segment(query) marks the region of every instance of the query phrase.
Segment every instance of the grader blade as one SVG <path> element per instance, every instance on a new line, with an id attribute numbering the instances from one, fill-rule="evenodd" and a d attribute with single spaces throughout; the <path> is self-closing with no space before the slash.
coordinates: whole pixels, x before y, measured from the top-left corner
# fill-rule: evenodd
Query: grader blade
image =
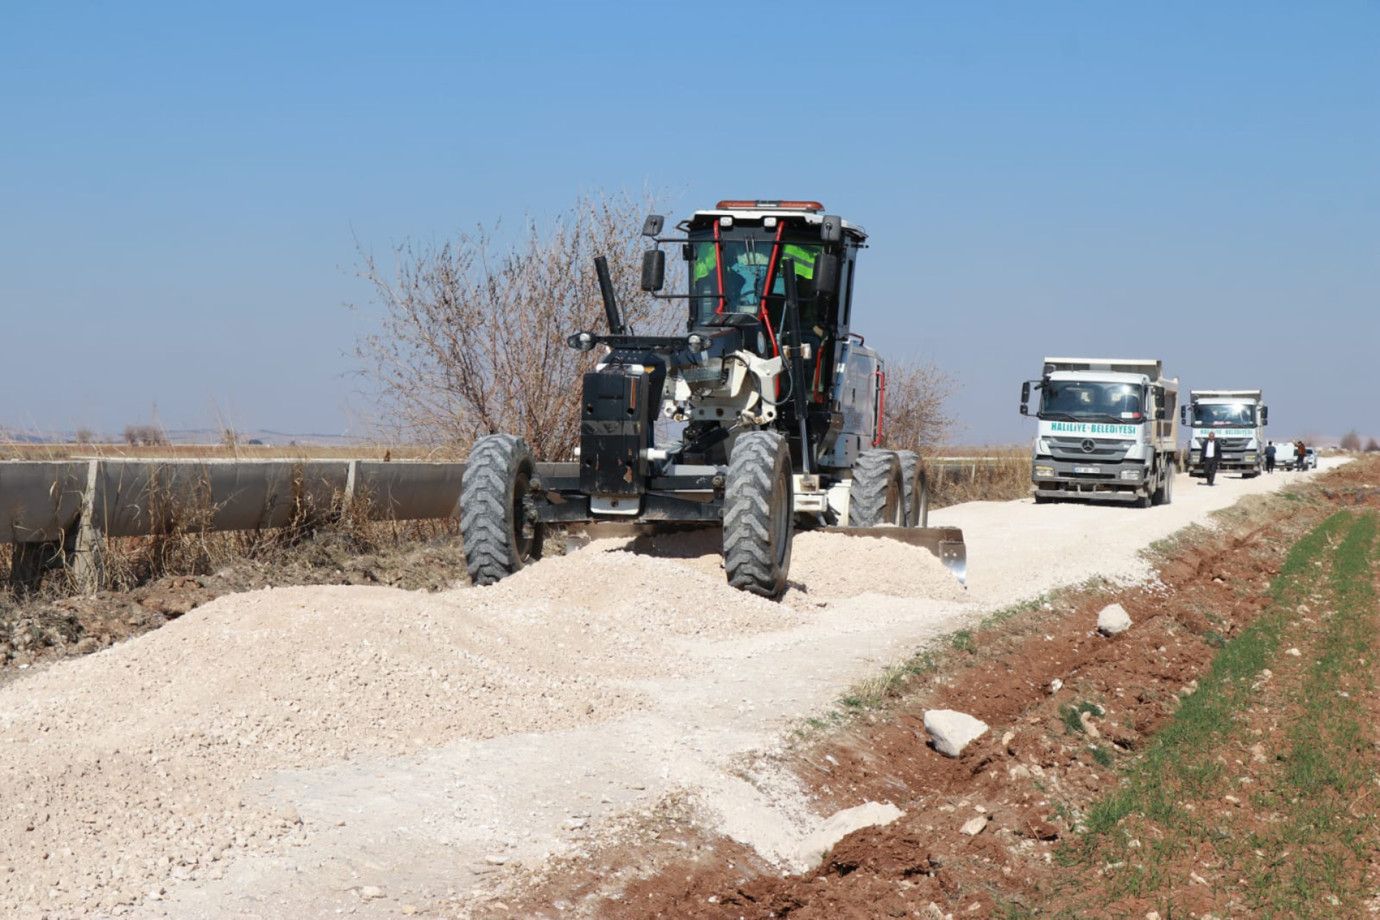
<path id="1" fill-rule="evenodd" d="M 953 527 L 926 527 L 908 528 L 892 526 L 873 527 L 830 527 L 827 532 L 855 536 L 876 537 L 895 540 L 926 549 L 936 556 L 957 578 L 966 588 L 966 546 L 961 528 Z"/>

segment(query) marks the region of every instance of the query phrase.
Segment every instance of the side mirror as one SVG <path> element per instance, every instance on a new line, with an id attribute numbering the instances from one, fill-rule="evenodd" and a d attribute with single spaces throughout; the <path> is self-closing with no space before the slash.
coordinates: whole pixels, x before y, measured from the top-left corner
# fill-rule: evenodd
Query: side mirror
<path id="1" fill-rule="evenodd" d="M 1261 406 L 1260 408 L 1261 426 L 1268 425 L 1268 406 Z"/>
<path id="2" fill-rule="evenodd" d="M 1023 416 L 1027 416 L 1029 414 L 1028 407 L 1027 403 L 1022 402 L 1019 408 L 1020 412 Z"/>
<path id="3" fill-rule="evenodd" d="M 1028 403 L 1030 395 L 1030 381 L 1024 381 L 1022 385 L 1021 396 L 1021 403 L 1024 404 Z"/>
<path id="4" fill-rule="evenodd" d="M 824 215 L 821 225 L 821 240 L 827 243 L 837 243 L 841 242 L 843 237 L 842 224 L 842 219 L 836 215 Z"/>
<path id="5" fill-rule="evenodd" d="M 1157 406 L 1156 411 L 1156 420 L 1164 420 L 1167 416 L 1167 409 L 1163 406 Z"/>
<path id="6" fill-rule="evenodd" d="M 1186 406 L 1180 406 L 1180 424 L 1186 426 L 1188 425 L 1187 411 L 1188 407 Z"/>
<path id="7" fill-rule="evenodd" d="M 655 237 L 660 234 L 664 225 L 664 216 L 655 214 L 651 214 L 645 218 L 642 230 L 642 235 L 646 237 Z"/>
<path id="8" fill-rule="evenodd" d="M 649 250 L 644 253 L 641 276 L 641 289 L 646 292 L 653 292 L 660 291 L 664 285 L 665 269 L 665 252 L 659 249 Z"/>
<path id="9" fill-rule="evenodd" d="M 815 268 L 815 284 L 817 293 L 834 296 L 837 292 L 839 269 L 839 257 L 831 253 L 821 253 L 817 258 Z"/>

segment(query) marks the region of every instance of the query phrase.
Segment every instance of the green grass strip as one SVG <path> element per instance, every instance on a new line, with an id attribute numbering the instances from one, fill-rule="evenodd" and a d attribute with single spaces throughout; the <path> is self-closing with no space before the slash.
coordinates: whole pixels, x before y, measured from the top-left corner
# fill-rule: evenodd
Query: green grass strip
<path id="1" fill-rule="evenodd" d="M 1149 744 L 1144 755 L 1128 769 L 1122 788 L 1097 802 L 1086 814 L 1083 833 L 1058 854 L 1064 865 L 1096 865 L 1115 862 L 1126 864 L 1111 880 L 1112 890 L 1103 896 L 1145 895 L 1170 888 L 1183 880 L 1166 877 L 1161 866 L 1221 834 L 1196 816 L 1191 803 L 1224 794 L 1231 781 L 1218 755 L 1235 726 L 1235 718 L 1253 702 L 1252 681 L 1275 660 L 1283 634 L 1297 604 L 1313 590 L 1327 571 L 1324 562 L 1332 544 L 1353 519 L 1348 512 L 1337 512 L 1293 545 L 1271 587 L 1271 603 L 1255 622 L 1222 647 L 1196 692 L 1183 699 L 1173 721 Z M 1160 827 L 1164 834 L 1134 850 L 1128 846 L 1131 836 L 1121 822 L 1132 815 L 1142 816 Z"/>
<path id="2" fill-rule="evenodd" d="M 1365 705 L 1375 688 L 1371 669 L 1358 663 L 1373 659 L 1377 645 L 1376 598 L 1371 566 L 1377 524 L 1373 514 L 1358 519 L 1334 554 L 1330 587 L 1336 610 L 1329 615 L 1320 610 L 1312 612 L 1324 619 L 1325 631 L 1315 646 L 1316 660 L 1292 698 L 1302 715 L 1289 726 L 1284 783 L 1274 796 L 1262 796 L 1261 807 L 1286 817 L 1282 824 L 1250 841 L 1250 850 L 1292 854 L 1274 865 L 1257 860 L 1247 882 L 1255 914 L 1264 918 L 1358 916 L 1363 913 L 1365 869 L 1375 845 L 1376 817 L 1364 798 L 1376 783 L 1376 768 Z"/>

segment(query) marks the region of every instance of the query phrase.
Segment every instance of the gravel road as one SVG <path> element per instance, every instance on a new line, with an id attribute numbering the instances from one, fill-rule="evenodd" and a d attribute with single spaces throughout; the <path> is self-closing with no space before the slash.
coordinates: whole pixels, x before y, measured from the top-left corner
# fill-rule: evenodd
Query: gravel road
<path id="1" fill-rule="evenodd" d="M 966 591 L 925 551 L 886 541 L 814 533 L 797 536 L 790 591 L 779 605 L 734 591 L 724 583 L 714 538 L 685 537 L 638 543 L 608 539 L 530 568 L 498 585 L 431 594 L 361 586 L 275 589 L 222 597 L 147 635 L 81 659 L 64 661 L 0 688 L 0 778 L 6 795 L 0 827 L 0 914 L 7 916 L 123 916 L 190 918 L 396 916 L 418 910 L 458 917 L 515 866 L 538 867 L 552 856 L 579 852 L 602 833 L 674 796 L 694 802 L 702 819 L 786 868 L 800 868 L 819 844 L 823 820 L 792 778 L 757 759 L 803 718 L 825 710 L 852 684 L 985 613 L 1096 576 L 1131 582 L 1149 574 L 1140 550 L 1240 498 L 1317 475 L 1279 473 L 1250 480 L 1221 475 L 1215 488 L 1181 475 L 1171 505 L 1147 510 L 1067 504 L 972 503 L 934 512 L 931 524 L 963 527 L 970 556 Z"/>

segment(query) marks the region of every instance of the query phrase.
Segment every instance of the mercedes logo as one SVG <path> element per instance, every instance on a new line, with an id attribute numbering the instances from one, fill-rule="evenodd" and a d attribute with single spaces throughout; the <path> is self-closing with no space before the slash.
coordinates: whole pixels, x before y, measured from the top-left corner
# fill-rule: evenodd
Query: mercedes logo
<path id="1" fill-rule="evenodd" d="M 1091 439 L 1084 439 L 1081 443 L 1081 449 L 1086 453 L 1090 453 L 1094 451 L 1095 447 L 1095 442 Z"/>

